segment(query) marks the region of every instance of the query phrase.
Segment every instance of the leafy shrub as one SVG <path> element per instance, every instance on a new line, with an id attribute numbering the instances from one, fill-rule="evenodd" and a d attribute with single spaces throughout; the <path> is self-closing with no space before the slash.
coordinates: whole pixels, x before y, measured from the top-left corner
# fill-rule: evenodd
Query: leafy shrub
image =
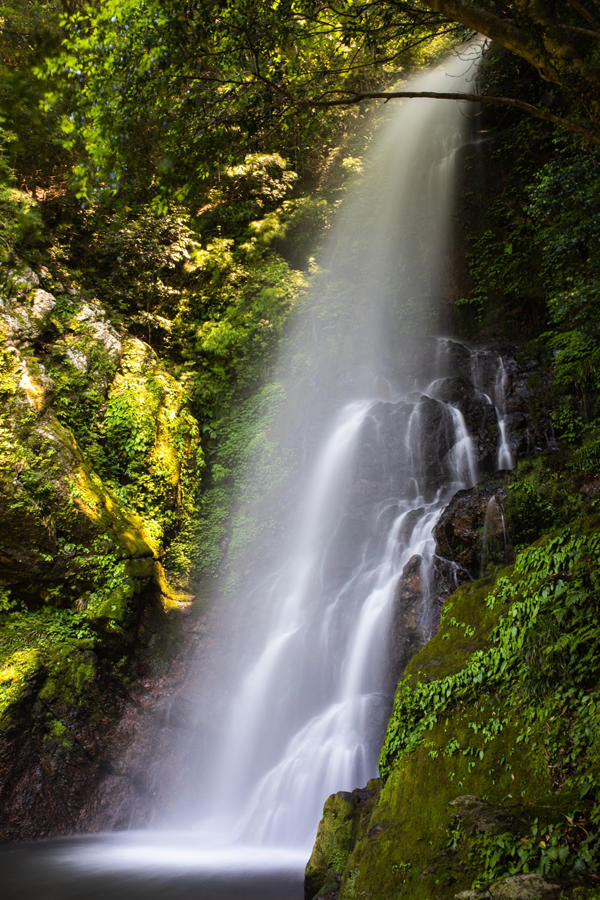
<path id="1" fill-rule="evenodd" d="M 14 187 L 14 174 L 7 161 L 7 147 L 14 137 L 0 127 L 0 262 L 7 261 L 15 249 L 37 244 L 41 238 L 42 228 L 42 222 L 40 213 L 36 203 L 27 195 Z"/>

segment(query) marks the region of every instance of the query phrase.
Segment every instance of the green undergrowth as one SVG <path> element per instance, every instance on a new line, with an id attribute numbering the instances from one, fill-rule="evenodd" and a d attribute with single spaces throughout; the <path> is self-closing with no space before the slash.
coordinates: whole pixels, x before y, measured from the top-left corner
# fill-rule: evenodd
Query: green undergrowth
<path id="1" fill-rule="evenodd" d="M 39 696 L 46 700 L 59 695 L 63 701 L 74 704 L 79 702 L 95 672 L 93 648 L 100 642 L 85 614 L 49 607 L 45 607 L 39 610 L 26 612 L 13 610 L 0 612 L 0 727 L 10 723 L 10 709 L 21 701 L 29 686 L 35 681 L 45 681 Z"/>
<path id="2" fill-rule="evenodd" d="M 416 898 L 453 897 L 457 891 L 512 875 L 536 872 L 568 881 L 596 872 L 599 858 L 598 829 L 600 822 L 600 642 L 599 607 L 600 518 L 591 515 L 574 521 L 519 553 L 514 566 L 489 579 L 460 588 L 447 603 L 438 634 L 410 663 L 399 685 L 380 760 L 383 787 L 369 826 L 379 825 L 377 836 L 360 840 L 347 863 L 340 897 L 373 898 L 395 895 Z"/>
<path id="3" fill-rule="evenodd" d="M 520 460 L 505 483 L 507 497 L 503 506 L 506 527 L 514 549 L 522 550 L 542 535 L 559 528 L 580 516 L 593 513 L 600 508 L 600 427 L 595 421 L 579 435 L 578 445 L 573 447 L 567 443 L 538 455 Z"/>

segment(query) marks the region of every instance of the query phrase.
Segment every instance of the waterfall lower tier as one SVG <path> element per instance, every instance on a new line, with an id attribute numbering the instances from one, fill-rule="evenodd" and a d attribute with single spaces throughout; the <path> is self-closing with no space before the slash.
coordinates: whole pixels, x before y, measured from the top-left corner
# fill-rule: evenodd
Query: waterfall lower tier
<path id="1" fill-rule="evenodd" d="M 506 378 L 499 395 L 497 372 L 505 367 L 498 353 L 473 350 L 448 338 L 422 338 L 421 348 L 434 363 L 434 371 L 412 379 L 404 390 L 386 383 L 385 395 L 348 401 L 332 417 L 311 460 L 309 482 L 294 492 L 278 538 L 286 551 L 270 555 L 278 564 L 246 581 L 247 593 L 235 596 L 238 631 L 222 677 L 229 683 L 232 667 L 237 676 L 217 741 L 218 753 L 197 757 L 202 771 L 193 785 L 186 784 L 187 803 L 180 803 L 176 814 L 207 843 L 309 848 L 325 797 L 334 790 L 350 790 L 376 775 L 378 753 L 397 679 L 407 661 L 436 629 L 442 600 L 456 575 L 449 563 L 437 556 L 434 529 L 451 496 L 494 471 L 507 435 L 498 428 L 499 408 L 506 406 Z M 259 635 L 246 617 L 261 624 Z"/>

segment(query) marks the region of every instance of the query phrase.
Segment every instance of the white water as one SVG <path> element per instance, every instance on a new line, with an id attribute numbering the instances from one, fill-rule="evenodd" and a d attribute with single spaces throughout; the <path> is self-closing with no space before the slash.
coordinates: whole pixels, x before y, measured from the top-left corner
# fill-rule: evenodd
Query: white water
<path id="1" fill-rule="evenodd" d="M 268 439 L 297 460 L 298 474 L 276 497 L 260 497 L 242 509 L 243 520 L 276 520 L 278 526 L 244 556 L 242 585 L 222 615 L 231 631 L 220 638 L 230 649 L 221 676 L 227 695 L 210 720 L 216 738 L 188 783 L 174 819 L 180 824 L 183 815 L 205 842 L 279 847 L 311 848 L 324 800 L 332 791 L 353 789 L 377 774 L 378 752 L 394 688 L 391 637 L 398 611 L 397 585 L 407 562 L 418 554 L 422 591 L 418 612 L 420 638 L 425 641 L 438 617 L 432 589 L 433 526 L 453 492 L 477 481 L 477 454 L 462 411 L 435 390 L 452 375 L 453 342 L 431 338 L 445 281 L 456 167 L 469 134 L 467 107 L 438 101 L 419 101 L 396 110 L 372 148 L 368 168 L 343 209 L 321 258 L 321 272 L 308 302 L 298 317 L 278 374 L 285 401 Z M 413 88 L 425 90 L 466 90 L 474 74 L 472 62 L 462 56 L 416 80 Z"/>
<path id="2" fill-rule="evenodd" d="M 267 436 L 273 459 L 295 460 L 296 475 L 271 494 L 253 469 L 246 474 L 253 498 L 238 509 L 236 522 L 257 522 L 261 539 L 237 559 L 237 592 L 222 604 L 222 623 L 214 641 L 215 655 L 196 676 L 198 746 L 190 751 L 190 773 L 161 823 L 186 829 L 186 840 L 163 833 L 160 860 L 172 850 L 174 863 L 191 845 L 241 871 L 251 855 L 296 866 L 308 857 L 325 799 L 331 792 L 359 787 L 377 774 L 377 759 L 401 659 L 394 660 L 394 640 L 404 619 L 398 584 L 408 562 L 421 579 L 416 614 L 417 642 L 425 642 L 437 624 L 433 527 L 454 491 L 474 484 L 480 471 L 477 444 L 452 386 L 459 356 L 475 393 L 484 394 L 478 354 L 435 334 L 449 258 L 453 193 L 463 145 L 468 141 L 468 105 L 422 99 L 397 107 L 372 148 L 364 176 L 344 206 L 321 257 L 321 274 L 296 322 L 278 371 L 280 410 Z M 466 56 L 455 56 L 443 68 L 416 79 L 411 88 L 431 91 L 470 90 L 475 68 Z M 498 466 L 512 465 L 504 408 L 505 376 L 485 396 L 499 423 Z M 107 866 L 125 860 L 152 858 L 156 841 L 142 841 L 136 852 L 132 839 L 112 852 L 104 844 L 99 855 Z"/>
<path id="3" fill-rule="evenodd" d="M 499 470 L 512 469 L 515 463 L 514 457 L 508 437 L 506 418 L 506 394 L 508 382 L 508 377 L 504 362 L 499 354 L 488 351 L 478 351 L 473 353 L 472 360 L 472 379 L 475 386 L 494 408 L 498 427 L 499 437 L 496 459 L 496 465 Z M 485 392 L 486 380 L 491 382 L 491 394 Z"/>

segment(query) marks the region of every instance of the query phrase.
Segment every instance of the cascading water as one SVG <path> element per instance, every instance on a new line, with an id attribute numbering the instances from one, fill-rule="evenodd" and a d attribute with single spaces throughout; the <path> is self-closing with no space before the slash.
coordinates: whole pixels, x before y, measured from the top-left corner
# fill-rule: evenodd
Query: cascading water
<path id="1" fill-rule="evenodd" d="M 467 139 L 469 120 L 462 105 L 428 101 L 407 104 L 384 128 L 360 184 L 345 206 L 321 259 L 322 269 L 305 307 L 300 311 L 277 374 L 282 408 L 267 437 L 284 459 L 293 459 L 298 469 L 290 482 L 270 496 L 257 498 L 237 512 L 242 522 L 276 522 L 236 563 L 244 578 L 222 614 L 230 632 L 217 643 L 230 645 L 218 680 L 226 685 L 227 698 L 210 722 L 215 736 L 208 754 L 201 755 L 174 816 L 200 832 L 203 841 L 310 849 L 324 800 L 333 791 L 353 788 L 377 774 L 378 753 L 397 673 L 390 644 L 398 582 L 408 561 L 418 556 L 422 595 L 418 612 L 419 639 L 426 640 L 438 615 L 432 597 L 433 526 L 452 493 L 477 481 L 477 454 L 460 404 L 444 398 L 453 367 L 454 342 L 433 338 L 447 262 L 456 163 Z M 416 80 L 415 90 L 461 90 L 473 76 L 473 51 Z M 199 699 L 203 710 L 211 699 Z"/>
<path id="2" fill-rule="evenodd" d="M 514 465 L 514 456 L 508 439 L 506 419 L 506 393 L 508 381 L 508 377 L 503 359 L 499 354 L 485 350 L 481 351 L 475 351 L 472 355 L 472 379 L 476 389 L 480 391 L 488 403 L 493 406 L 497 421 L 499 434 L 496 463 L 498 469 L 512 469 Z M 490 393 L 485 392 L 489 382 Z"/>
<path id="3" fill-rule="evenodd" d="M 308 857 L 324 801 L 330 792 L 358 787 L 377 774 L 377 758 L 398 672 L 437 623 L 435 542 L 431 533 L 444 506 L 456 491 L 476 483 L 481 465 L 476 424 L 497 421 L 496 467 L 513 465 L 505 421 L 505 373 L 497 354 L 492 388 L 481 355 L 436 334 L 450 247 L 452 200 L 460 151 L 468 139 L 469 119 L 465 105 L 427 99 L 407 102 L 387 123 L 371 152 L 368 168 L 340 214 L 321 259 L 321 272 L 291 331 L 270 397 L 278 399 L 278 412 L 261 442 L 269 453 L 267 466 L 248 469 L 246 497 L 235 515 L 231 545 L 240 545 L 241 522 L 260 536 L 234 559 L 238 586 L 221 605 L 222 622 L 214 639 L 216 654 L 196 677 L 198 743 L 190 744 L 190 765 L 184 788 L 155 822 L 187 829 L 174 840 L 149 833 L 87 851 L 81 847 L 61 857 L 61 866 L 116 866 L 181 865 L 188 849 L 198 865 L 246 866 L 294 865 L 299 872 Z M 478 49 L 471 49 L 411 83 L 412 90 L 456 92 L 469 89 Z M 409 572 L 415 587 L 409 629 L 404 601 Z M 401 630 L 412 646 L 399 652 L 393 640 Z M 209 896 L 256 896 L 247 890 Z M 281 474 L 289 464 L 296 473 L 287 479 Z M 480 400 L 465 402 L 465 391 Z"/>

